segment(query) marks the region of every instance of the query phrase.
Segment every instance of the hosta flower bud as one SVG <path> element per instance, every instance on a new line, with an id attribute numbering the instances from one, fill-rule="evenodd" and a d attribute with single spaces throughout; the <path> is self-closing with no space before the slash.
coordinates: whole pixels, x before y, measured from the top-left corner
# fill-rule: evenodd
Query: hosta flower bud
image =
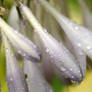
<path id="1" fill-rule="evenodd" d="M 76 57 L 79 64 L 82 70 L 82 72 L 83 76 L 85 76 L 86 70 L 86 54 L 79 48 L 74 44 L 73 44 L 72 40 L 71 42 L 73 50 L 73 52 L 75 56 Z"/>
<path id="2" fill-rule="evenodd" d="M 63 73 L 64 76 L 68 77 L 73 80 L 78 81 L 82 80 L 81 68 L 80 67 L 78 63 L 77 65 L 77 61 L 75 59 L 66 47 L 61 43 L 60 43 L 56 40 L 49 34 L 48 33 L 43 31 L 42 33 L 39 33 L 41 43 L 42 42 L 43 43 L 45 50 L 49 56 L 49 58 L 50 58 L 52 62 L 54 67 L 56 67 L 59 72 L 60 70 L 62 74 Z"/>
<path id="3" fill-rule="evenodd" d="M 8 42 L 7 38 L 3 35 L 5 48 L 6 56 L 6 69 L 7 75 L 6 73 L 8 86 L 9 88 L 9 92 L 28 92 L 28 91 L 25 78 L 24 79 L 24 74 L 17 61 L 14 55 Z"/>
<path id="4" fill-rule="evenodd" d="M 20 25 L 19 24 L 19 18 L 18 13 L 16 9 L 16 6 L 13 6 L 10 12 L 8 20 L 9 25 L 13 27 L 14 29 L 19 30 Z M 13 16 L 13 17 L 12 18 L 12 16 Z"/>
<path id="5" fill-rule="evenodd" d="M 45 49 L 45 53 L 46 51 L 47 53 L 49 56 L 49 57 L 51 60 L 54 67 L 57 68 L 58 71 L 62 71 L 60 72 L 64 74 L 63 75 L 71 79 L 72 80 L 77 81 L 81 81 L 83 77 L 82 71 L 78 63 L 73 56 L 65 46 L 61 43 L 61 44 L 53 37 L 41 26 L 32 13 L 27 7 L 22 4 L 20 4 L 20 10 L 21 10 L 24 17 L 31 23 L 34 28 L 36 32 L 34 33 L 37 33 L 40 39 L 40 40 L 42 43 Z"/>
<path id="6" fill-rule="evenodd" d="M 0 27 L 1 29 L 8 38 L 10 42 L 11 42 L 13 46 L 17 51 L 20 55 L 21 53 L 21 55 L 29 60 L 36 62 L 40 59 L 41 54 L 37 47 L 35 46 L 37 45 L 35 45 L 29 40 L 21 34 L 20 33 L 16 31 L 11 27 L 7 24 L 0 18 Z"/>
<path id="7" fill-rule="evenodd" d="M 91 30 L 89 30 L 84 27 L 73 22 L 66 17 L 61 14 L 54 8 L 49 5 L 46 1 L 47 0 L 39 0 L 39 1 L 45 8 L 47 10 L 54 16 L 60 25 L 64 30 L 64 31 L 67 35 L 70 40 L 73 40 L 71 41 L 75 43 L 74 44 L 78 47 L 82 49 L 80 50 L 84 50 L 82 51 L 85 52 L 91 59 L 92 57 L 92 48 L 91 50 L 92 46 L 91 42 L 92 40 L 92 34 Z"/>
<path id="8" fill-rule="evenodd" d="M 49 82 L 53 81 L 54 75 L 53 68 L 50 61 L 51 61 L 49 57 L 48 56 L 48 55 L 45 50 L 43 44 L 42 44 L 40 40 L 39 42 L 39 36 L 38 35 L 34 33 L 34 41 L 35 43 L 39 48 L 42 54 L 42 60 L 41 58 L 42 61 L 40 65 L 40 69 L 43 73 L 47 81 L 48 79 Z M 48 67 L 49 67 L 49 68 L 48 69 Z"/>
<path id="9" fill-rule="evenodd" d="M 83 75 L 85 75 L 86 67 L 86 56 L 84 52 L 85 52 L 89 55 L 90 54 L 86 52 L 88 51 L 86 51 L 88 46 L 87 47 L 86 41 L 84 42 L 85 46 L 85 48 L 84 45 L 80 42 L 83 38 L 84 35 L 89 33 L 86 32 L 86 31 L 82 33 L 81 34 L 82 30 L 83 30 L 84 30 L 86 29 L 82 27 L 70 21 L 69 19 L 62 15 L 54 8 L 50 5 L 49 4 L 49 3 L 45 1 L 47 0 L 39 0 L 39 1 L 48 12 L 52 14 L 52 17 L 53 15 L 64 30 L 68 37 L 68 38 L 70 41 L 74 50 L 74 53 L 77 58 L 79 62 L 79 64 L 82 70 Z M 88 41 L 89 38 L 89 42 L 90 41 L 89 37 L 86 37 Z M 79 31 L 79 28 L 83 28 L 82 29 L 81 31 L 81 29 Z M 83 45 L 83 46 L 80 46 L 80 44 Z M 81 40 L 79 39 L 82 38 Z M 84 50 L 83 49 L 84 46 Z M 81 36 L 83 37 L 80 37 Z M 84 38 L 85 40 L 85 37 Z"/>
<path id="10" fill-rule="evenodd" d="M 40 71 L 37 65 L 36 64 L 38 63 L 29 62 L 28 60 L 24 59 L 24 61 L 22 62 L 24 62 L 23 66 L 24 68 L 24 72 L 27 78 L 26 79 L 28 85 L 29 91 L 30 92 L 53 92 L 52 88 L 51 87 L 46 81 L 44 77 Z"/>

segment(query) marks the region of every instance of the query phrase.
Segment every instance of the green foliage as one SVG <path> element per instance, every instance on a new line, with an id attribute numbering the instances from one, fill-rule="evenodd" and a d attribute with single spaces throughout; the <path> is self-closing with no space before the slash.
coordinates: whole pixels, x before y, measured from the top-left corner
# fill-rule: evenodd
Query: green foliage
<path id="1" fill-rule="evenodd" d="M 92 0 L 84 0 L 87 6 L 92 13 Z"/>
<path id="2" fill-rule="evenodd" d="M 1 84 L 1 92 L 10 92 L 8 91 L 7 82 L 6 81 L 2 81 Z"/>
<path id="3" fill-rule="evenodd" d="M 63 92 L 62 88 L 63 89 L 64 85 L 58 79 L 55 75 L 52 85 L 54 90 L 54 92 Z M 62 90 L 62 91 L 61 90 Z"/>
<path id="4" fill-rule="evenodd" d="M 79 0 L 68 0 L 67 4 L 68 3 L 67 5 L 68 9 L 69 10 L 67 10 L 70 18 L 74 21 L 80 24 L 82 24 L 83 20 L 82 22 L 82 13 L 80 9 L 80 7 L 78 1 Z"/>
<path id="5" fill-rule="evenodd" d="M 2 44 L 1 48 L 0 59 L 0 80 L 5 80 L 6 78 L 5 79 L 6 74 L 5 70 L 6 70 L 5 66 L 6 68 L 5 59 L 5 54 L 4 49 Z"/>
<path id="6" fill-rule="evenodd" d="M 0 76 L 1 88 L 1 92 L 8 92 L 8 89 L 6 81 L 6 65 L 5 58 L 5 54 L 3 46 L 3 45 L 2 43 L 0 54 Z"/>
<path id="7" fill-rule="evenodd" d="M 4 0 L 4 6 L 9 9 L 11 8 L 14 2 L 14 0 Z"/>

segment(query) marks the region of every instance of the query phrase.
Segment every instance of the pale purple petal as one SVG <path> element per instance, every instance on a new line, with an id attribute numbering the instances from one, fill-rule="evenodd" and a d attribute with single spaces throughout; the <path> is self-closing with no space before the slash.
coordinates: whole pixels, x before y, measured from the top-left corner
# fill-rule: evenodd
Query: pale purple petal
<path id="1" fill-rule="evenodd" d="M 47 0 L 39 0 L 40 3 L 44 6 L 46 10 L 50 12 L 56 19 L 61 26 L 64 30 L 64 31 L 70 40 L 71 39 L 72 39 L 75 45 L 81 48 L 81 51 L 82 49 L 84 53 L 85 52 L 91 59 L 92 57 L 92 48 L 91 50 L 92 46 L 92 43 L 91 45 L 92 39 L 92 34 L 91 30 L 89 30 L 84 27 L 73 22 L 66 17 L 61 14 L 54 8 L 48 4 L 49 3 L 45 1 Z"/>
<path id="2" fill-rule="evenodd" d="M 40 59 L 41 55 L 41 54 L 37 47 L 35 46 L 37 45 L 35 45 L 28 39 L 18 32 L 16 31 L 11 27 L 7 24 L 0 18 L 0 28 L 3 29 L 1 30 L 5 32 L 4 33 L 8 38 L 8 39 L 11 43 L 18 53 L 29 60 L 36 62 Z"/>
<path id="3" fill-rule="evenodd" d="M 73 80 L 80 81 L 82 77 L 79 65 L 78 65 L 76 60 L 75 59 L 66 47 L 61 43 L 60 43 L 56 40 L 49 34 L 48 33 L 43 31 L 40 35 L 39 33 L 40 39 L 41 43 L 42 42 L 45 49 L 45 50 L 49 56 L 51 60 L 54 65 L 54 67 L 56 67 L 59 72 L 60 70 L 63 74 L 64 75 L 68 77 Z"/>
<path id="4" fill-rule="evenodd" d="M 47 11 L 53 15 L 64 30 L 73 47 L 75 55 L 76 55 L 79 62 L 79 64 L 82 70 L 84 76 L 86 68 L 86 58 L 85 53 L 87 53 L 90 57 L 92 56 L 90 56 L 92 51 L 90 50 L 91 51 L 87 50 L 92 48 L 90 48 L 91 42 L 91 38 L 92 40 L 91 33 L 92 35 L 91 31 L 90 33 L 89 30 L 85 29 L 85 28 L 80 26 L 80 25 L 74 23 L 64 16 L 60 14 L 57 10 L 50 5 L 48 4 L 50 3 L 46 2 L 46 0 L 39 0 L 39 1 Z"/>
<path id="5" fill-rule="evenodd" d="M 41 58 L 42 61 L 40 65 L 39 64 L 40 69 L 43 73 L 47 80 L 50 82 L 53 80 L 54 74 L 52 66 L 50 61 L 51 61 L 48 55 L 45 51 L 43 44 L 39 41 L 39 36 L 38 35 L 34 33 L 34 41 L 35 43 L 39 48 L 42 54 L 42 60 Z"/>
<path id="6" fill-rule="evenodd" d="M 46 51 L 49 56 L 51 60 L 54 67 L 58 69 L 59 72 L 60 70 L 62 74 L 66 76 L 72 80 L 79 81 L 81 81 L 83 77 L 82 72 L 82 71 L 79 65 L 73 56 L 65 46 L 61 43 L 61 44 L 56 40 L 48 33 L 46 31 L 39 23 L 36 19 L 32 13 L 25 5 L 21 4 L 20 3 L 20 8 L 22 12 L 22 13 L 32 25 L 36 30 L 35 29 L 35 34 L 39 34 L 38 35 L 40 39 L 39 41 L 41 41 L 43 46 L 44 46 L 45 51 L 45 53 Z"/>
<path id="7" fill-rule="evenodd" d="M 30 92 L 53 92 L 52 88 L 51 87 L 46 81 L 44 77 L 40 71 L 37 65 L 35 64 L 37 63 L 29 62 L 28 60 L 24 59 L 23 63 L 24 62 L 23 66 L 24 68 L 24 73 L 25 73 L 27 77 L 26 80 L 28 85 L 29 91 Z"/>
<path id="8" fill-rule="evenodd" d="M 8 20 L 9 25 L 13 27 L 14 29 L 19 30 L 19 25 L 20 27 L 19 22 L 19 18 L 18 13 L 16 9 L 16 6 L 13 6 L 10 12 Z M 13 17 L 12 18 L 12 16 L 13 16 Z"/>
<path id="9" fill-rule="evenodd" d="M 6 69 L 7 75 L 6 73 L 7 79 L 9 90 L 9 92 L 28 92 L 27 86 L 24 76 L 23 72 L 18 63 L 14 55 L 8 42 L 6 38 L 6 37 L 3 36 L 4 40 L 5 49 L 6 53 Z"/>

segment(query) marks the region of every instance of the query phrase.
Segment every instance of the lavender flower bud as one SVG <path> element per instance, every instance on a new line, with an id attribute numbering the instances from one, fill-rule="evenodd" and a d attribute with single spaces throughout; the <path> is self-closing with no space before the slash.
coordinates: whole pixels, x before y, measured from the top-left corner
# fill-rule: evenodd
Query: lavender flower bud
<path id="1" fill-rule="evenodd" d="M 3 35 L 5 47 L 6 55 L 6 66 L 7 76 L 6 74 L 7 78 L 8 86 L 9 88 L 9 92 L 28 92 L 27 86 L 26 83 L 23 72 L 18 63 L 14 55 L 8 42 L 8 41 L 4 35 Z"/>
<path id="2" fill-rule="evenodd" d="M 43 5 L 43 6 L 48 12 L 52 14 L 52 16 L 54 16 L 58 22 L 64 30 L 64 31 L 68 37 L 68 38 L 70 41 L 74 50 L 74 53 L 77 58 L 79 62 L 79 64 L 82 70 L 83 75 L 85 75 L 86 67 L 86 57 L 85 53 L 89 55 L 91 57 L 92 57 L 91 54 L 92 51 L 87 50 L 87 48 L 92 47 L 90 46 L 91 38 L 90 40 L 91 34 L 90 36 L 90 38 L 88 34 L 90 34 L 91 33 L 92 35 L 92 33 L 88 31 L 83 27 L 79 26 L 79 25 L 74 23 L 64 16 L 60 14 L 57 10 L 50 5 L 49 4 L 49 3 L 45 1 L 47 0 L 39 0 L 40 4 Z M 85 40 L 86 37 L 86 42 Z M 79 29 L 80 27 L 80 31 Z"/>
<path id="3" fill-rule="evenodd" d="M 45 49 L 45 53 L 46 51 L 51 59 L 52 63 L 54 66 L 54 67 L 58 69 L 59 72 L 60 70 L 62 74 L 66 76 L 72 80 L 77 81 L 81 81 L 83 77 L 81 68 L 80 68 L 79 64 L 76 63 L 78 63 L 73 56 L 65 46 L 61 43 L 61 44 L 56 40 L 48 33 L 46 31 L 39 23 L 36 19 L 32 13 L 25 5 L 21 4 L 20 5 L 20 9 L 23 15 L 32 25 L 36 30 L 34 31 L 36 31 L 35 34 L 36 32 L 39 36 L 40 40 L 42 43 Z"/>
<path id="4" fill-rule="evenodd" d="M 37 47 L 35 46 L 37 45 L 35 45 L 29 40 L 21 34 L 20 33 L 16 31 L 11 27 L 7 24 L 0 18 L 0 27 L 4 33 L 8 38 L 11 43 L 12 43 L 13 47 L 15 47 L 15 48 L 20 55 L 21 53 L 21 55 L 29 60 L 36 62 L 40 59 L 41 54 Z"/>
<path id="5" fill-rule="evenodd" d="M 16 6 L 13 6 L 10 12 L 8 20 L 9 25 L 13 27 L 14 29 L 19 30 L 20 25 L 19 24 L 19 18 L 18 13 L 16 9 Z M 12 18 L 12 16 L 13 16 L 13 17 Z"/>
<path id="6" fill-rule="evenodd" d="M 29 62 L 28 60 L 24 59 L 23 63 L 24 61 L 23 67 L 24 65 L 24 73 L 25 73 L 27 77 L 26 80 L 28 85 L 29 91 L 30 92 L 53 92 L 52 88 L 51 87 L 46 81 L 44 77 L 40 71 L 37 65 L 35 64 L 37 63 Z"/>

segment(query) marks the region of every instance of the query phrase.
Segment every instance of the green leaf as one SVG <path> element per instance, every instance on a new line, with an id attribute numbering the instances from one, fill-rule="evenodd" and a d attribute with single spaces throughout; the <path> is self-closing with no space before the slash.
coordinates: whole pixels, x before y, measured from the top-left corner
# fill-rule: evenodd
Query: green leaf
<path id="1" fill-rule="evenodd" d="M 5 54 L 3 46 L 3 43 L 1 47 L 0 58 L 0 81 L 2 81 L 6 79 L 5 75 L 6 77 L 6 67 L 5 58 Z"/>
<path id="2" fill-rule="evenodd" d="M 84 0 L 84 1 L 91 12 L 92 12 L 92 0 Z"/>
<path id="3" fill-rule="evenodd" d="M 5 54 L 3 46 L 3 42 L 0 49 L 0 76 L 1 88 L 1 92 L 8 92 L 8 88 L 6 80 L 6 64 L 5 60 L 6 62 L 5 58 Z"/>
<path id="4" fill-rule="evenodd" d="M 9 92 L 8 88 L 7 83 L 6 81 L 2 81 L 1 84 L 1 92 Z"/>
<path id="5" fill-rule="evenodd" d="M 62 92 L 63 90 L 64 86 L 65 85 L 61 83 L 59 79 L 58 81 L 58 78 L 55 76 L 53 80 L 52 86 L 54 91 L 55 92 Z M 61 91 L 61 90 L 62 90 L 62 91 Z"/>
<path id="6" fill-rule="evenodd" d="M 68 0 L 67 6 L 68 8 L 67 9 L 69 17 L 73 20 L 72 21 L 76 22 L 80 24 L 82 24 L 83 20 L 82 22 L 82 13 L 79 5 L 78 0 Z"/>
<path id="7" fill-rule="evenodd" d="M 12 5 L 14 4 L 14 0 L 3 0 L 4 2 L 4 6 L 9 9 L 11 9 Z"/>

